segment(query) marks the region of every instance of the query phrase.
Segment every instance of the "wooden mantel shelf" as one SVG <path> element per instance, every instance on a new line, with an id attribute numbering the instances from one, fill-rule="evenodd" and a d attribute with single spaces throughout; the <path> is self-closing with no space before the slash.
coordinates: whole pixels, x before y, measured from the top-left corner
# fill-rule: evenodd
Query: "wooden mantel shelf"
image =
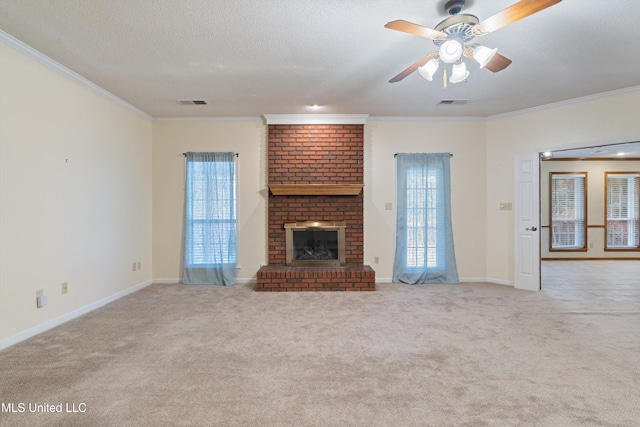
<path id="1" fill-rule="evenodd" d="M 363 184 L 269 184 L 269 188 L 273 195 L 279 196 L 280 195 L 357 195 L 363 190 Z"/>

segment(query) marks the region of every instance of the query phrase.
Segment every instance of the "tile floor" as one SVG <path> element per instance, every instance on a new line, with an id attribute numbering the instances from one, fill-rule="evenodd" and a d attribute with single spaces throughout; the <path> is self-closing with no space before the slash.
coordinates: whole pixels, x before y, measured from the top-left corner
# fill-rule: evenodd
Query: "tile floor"
<path id="1" fill-rule="evenodd" d="M 542 291 L 558 292 L 631 302 L 640 304 L 640 261 L 615 261 L 542 261 L 541 273 L 542 279 Z"/>

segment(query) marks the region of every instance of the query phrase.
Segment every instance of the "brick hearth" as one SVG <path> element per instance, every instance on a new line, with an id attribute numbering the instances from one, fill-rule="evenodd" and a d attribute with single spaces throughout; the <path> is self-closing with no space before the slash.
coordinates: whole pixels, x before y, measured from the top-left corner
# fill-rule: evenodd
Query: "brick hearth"
<path id="1" fill-rule="evenodd" d="M 268 265 L 261 268 L 257 275 L 256 291 L 375 290 L 375 272 L 368 266 L 363 265 L 363 194 L 351 195 L 275 195 L 270 191 L 268 201 Z M 363 184 L 363 156 L 364 150 L 363 125 L 269 125 L 268 126 L 268 184 Z M 285 265 L 285 222 L 300 222 L 304 221 L 345 221 L 347 225 L 345 232 L 345 265 L 340 267 L 290 267 Z"/>
<path id="2" fill-rule="evenodd" d="M 371 267 L 364 265 L 347 264 L 341 267 L 290 267 L 278 265 L 269 265 L 261 268 L 258 273 L 258 282 L 260 286 L 256 290 L 265 291 L 287 292 L 316 291 L 375 291 L 375 273 Z"/>

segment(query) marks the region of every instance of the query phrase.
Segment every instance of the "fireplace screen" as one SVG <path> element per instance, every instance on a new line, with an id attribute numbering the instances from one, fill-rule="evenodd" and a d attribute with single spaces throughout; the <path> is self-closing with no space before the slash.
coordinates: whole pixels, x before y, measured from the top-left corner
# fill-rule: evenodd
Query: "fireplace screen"
<path id="1" fill-rule="evenodd" d="M 316 222 L 308 221 L 310 222 L 285 223 L 286 235 L 286 264 L 293 266 L 339 266 L 345 263 L 345 225 L 344 221 L 326 221 Z"/>

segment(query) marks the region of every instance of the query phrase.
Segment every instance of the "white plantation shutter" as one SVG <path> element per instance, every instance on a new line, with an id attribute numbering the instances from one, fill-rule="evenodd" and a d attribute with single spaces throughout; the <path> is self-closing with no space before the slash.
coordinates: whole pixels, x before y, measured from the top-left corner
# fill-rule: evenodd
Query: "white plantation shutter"
<path id="1" fill-rule="evenodd" d="M 562 250 L 573 250 L 584 249 L 586 245 L 586 195 L 585 191 L 586 173 L 551 173 L 551 249 Z"/>
<path id="2" fill-rule="evenodd" d="M 607 221 L 606 223 L 607 249 L 634 249 L 640 247 L 639 236 L 639 200 L 640 174 L 618 173 L 607 173 L 606 184 L 606 211 Z"/>

